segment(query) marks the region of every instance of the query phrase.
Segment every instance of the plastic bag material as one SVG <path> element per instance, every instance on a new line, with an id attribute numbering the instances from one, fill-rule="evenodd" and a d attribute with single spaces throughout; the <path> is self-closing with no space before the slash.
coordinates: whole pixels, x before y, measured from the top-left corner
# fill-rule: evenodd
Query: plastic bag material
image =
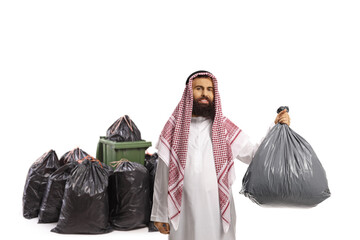
<path id="1" fill-rule="evenodd" d="M 139 130 L 135 124 L 130 118 L 130 117 L 126 115 L 122 117 L 121 117 L 111 125 L 107 132 L 106 136 L 109 140 L 118 142 L 137 141 L 141 141 L 141 134 Z"/>
<path id="2" fill-rule="evenodd" d="M 63 198 L 65 189 L 65 185 L 67 180 L 70 176 L 71 171 L 78 165 L 78 161 L 72 161 L 62 166 L 49 176 L 49 177 L 46 189 L 41 205 L 39 215 L 39 223 L 48 223 L 57 222 L 59 218 Z"/>
<path id="3" fill-rule="evenodd" d="M 45 153 L 33 163 L 28 172 L 24 189 L 23 196 L 23 216 L 28 219 L 37 217 L 39 213 L 40 207 L 49 177 L 53 172 L 59 168 L 59 161 L 55 151 L 51 150 Z"/>
<path id="4" fill-rule="evenodd" d="M 243 185 L 241 193 L 248 197 L 256 203 L 260 205 L 279 206 L 308 207 L 313 207 L 325 200 L 330 196 L 325 170 L 308 142 L 294 131 L 287 124 L 276 124 L 267 135 L 259 147 L 243 178 Z"/>
<path id="5" fill-rule="evenodd" d="M 58 223 L 56 227 L 50 231 L 65 234 L 99 234 L 111 232 L 112 230 L 109 224 L 109 206 L 108 191 L 107 193 L 109 172 L 103 163 L 93 158 L 88 156 L 72 170 L 65 186 L 63 202 Z"/>
<path id="6" fill-rule="evenodd" d="M 148 225 L 150 218 L 150 200 L 149 195 L 150 191 L 149 174 L 146 168 L 139 163 L 126 161 L 118 161 L 113 175 L 109 179 L 110 214 L 110 222 L 113 228 L 117 230 L 130 230 L 145 227 Z"/>
<path id="7" fill-rule="evenodd" d="M 149 173 L 150 179 L 150 209 L 152 209 L 153 201 L 154 184 L 156 173 L 157 166 L 158 162 L 158 155 L 157 153 L 151 154 L 153 155 L 147 154 L 145 156 L 145 162 L 144 164 L 147 169 Z M 150 221 L 148 225 L 149 232 L 154 232 L 158 231 L 157 227 L 155 226 L 153 221 Z"/>
<path id="8" fill-rule="evenodd" d="M 60 159 L 60 165 L 62 166 L 69 162 L 75 162 L 84 158 L 90 155 L 86 153 L 86 152 L 81 149 L 77 147 L 72 150 L 65 153 Z"/>

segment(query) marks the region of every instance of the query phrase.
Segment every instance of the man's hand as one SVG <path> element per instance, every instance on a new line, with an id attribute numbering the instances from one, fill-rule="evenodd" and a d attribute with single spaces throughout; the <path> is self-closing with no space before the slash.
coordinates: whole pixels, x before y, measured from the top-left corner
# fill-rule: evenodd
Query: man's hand
<path id="1" fill-rule="evenodd" d="M 275 124 L 279 123 L 284 124 L 288 124 L 286 125 L 290 126 L 290 118 L 288 114 L 286 109 L 285 109 L 279 113 L 276 118 L 274 122 L 275 122 Z"/>
<path id="2" fill-rule="evenodd" d="M 154 224 L 156 227 L 160 232 L 160 233 L 165 234 L 169 234 L 170 232 L 170 227 L 168 223 L 156 222 L 154 222 Z"/>

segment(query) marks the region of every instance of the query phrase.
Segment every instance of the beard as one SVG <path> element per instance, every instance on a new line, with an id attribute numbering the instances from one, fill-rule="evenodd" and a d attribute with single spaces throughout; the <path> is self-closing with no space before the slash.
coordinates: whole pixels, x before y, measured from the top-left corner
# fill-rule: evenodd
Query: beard
<path id="1" fill-rule="evenodd" d="M 214 102 L 209 99 L 210 98 L 204 97 L 200 97 L 202 98 L 194 99 L 193 102 L 193 107 L 192 114 L 196 116 L 200 116 L 210 118 L 213 120 L 215 116 L 215 111 Z M 208 104 L 200 103 L 199 101 L 203 99 L 206 99 L 208 102 Z"/>

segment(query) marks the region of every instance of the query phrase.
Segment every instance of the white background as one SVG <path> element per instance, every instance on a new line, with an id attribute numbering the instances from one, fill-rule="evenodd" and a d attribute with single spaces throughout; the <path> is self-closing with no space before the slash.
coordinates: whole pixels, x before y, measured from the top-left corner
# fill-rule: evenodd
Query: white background
<path id="1" fill-rule="evenodd" d="M 155 144 L 162 128 L 180 99 L 189 73 L 201 69 L 211 71 L 218 79 L 223 112 L 256 142 L 261 139 L 276 115 L 275 110 L 282 105 L 290 106 L 291 127 L 308 141 L 316 152 L 326 171 L 332 196 L 313 209 L 268 208 L 260 207 L 238 193 L 247 165 L 236 162 L 237 181 L 233 187 L 237 216 L 237 239 L 359 239 L 359 177 L 359 87 L 355 84 L 360 78 L 360 1 L 303 0 L 299 1 L 188 1 L 67 1 L 11 1 L 0 2 L 0 35 L 1 161 L 1 234 L 23 239 L 168 239 L 159 233 L 147 233 L 146 229 L 95 236 L 79 235 L 62 235 L 49 232 L 56 224 L 37 224 L 37 219 L 27 220 L 22 217 L 22 193 L 28 169 L 37 158 L 50 149 L 54 149 L 59 156 L 77 146 L 95 156 L 98 138 L 106 133 L 107 128 L 120 116 L 128 114 L 138 126 L 144 139 Z"/>

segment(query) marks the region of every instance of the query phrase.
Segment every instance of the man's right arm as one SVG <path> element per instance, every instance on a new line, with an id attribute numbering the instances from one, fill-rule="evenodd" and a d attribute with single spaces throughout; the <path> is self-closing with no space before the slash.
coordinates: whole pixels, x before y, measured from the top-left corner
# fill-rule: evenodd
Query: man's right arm
<path id="1" fill-rule="evenodd" d="M 154 186 L 153 205 L 151 215 L 151 220 L 160 224 L 155 223 L 156 227 L 161 226 L 165 224 L 163 232 L 162 229 L 159 229 L 161 233 L 168 234 L 169 227 L 168 222 L 169 222 L 168 215 L 168 205 L 167 201 L 168 193 L 168 177 L 169 173 L 167 165 L 165 164 L 163 160 L 159 158 L 158 161 L 156 173 L 155 177 Z"/>

